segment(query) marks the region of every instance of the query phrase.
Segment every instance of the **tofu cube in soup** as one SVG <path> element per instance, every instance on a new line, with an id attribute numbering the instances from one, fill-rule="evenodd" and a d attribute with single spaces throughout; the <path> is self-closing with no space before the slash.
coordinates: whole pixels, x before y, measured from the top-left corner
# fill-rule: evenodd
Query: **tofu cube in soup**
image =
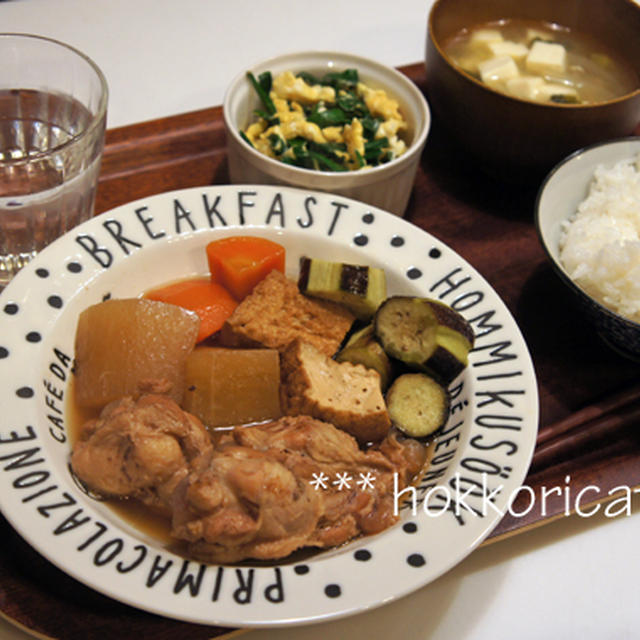
<path id="1" fill-rule="evenodd" d="M 563 72 L 566 67 L 566 49 L 562 44 L 538 41 L 535 41 L 531 47 L 526 59 L 526 67 L 529 72 L 543 75 Z"/>
<path id="2" fill-rule="evenodd" d="M 508 56 L 512 58 L 517 62 L 525 59 L 529 52 L 528 47 L 520 43 L 505 40 L 505 41 L 490 42 L 489 47 L 494 56 L 499 57 L 504 56 Z"/>
<path id="3" fill-rule="evenodd" d="M 499 30 L 493 29 L 478 29 L 471 34 L 470 41 L 470 45 L 475 48 L 487 48 L 493 43 L 502 41 L 503 37 Z"/>
<path id="4" fill-rule="evenodd" d="M 490 86 L 494 84 L 499 83 L 513 77 L 517 77 L 519 74 L 518 68 L 513 58 L 506 56 L 500 56 L 486 61 L 478 65 L 480 76 L 483 82 Z"/>
<path id="5" fill-rule="evenodd" d="M 538 96 L 542 88 L 545 83 L 543 78 L 535 76 L 519 76 L 507 80 L 506 87 L 507 93 L 518 98 L 530 100 L 535 100 Z"/>
<path id="6" fill-rule="evenodd" d="M 507 19 L 490 23 L 460 30 L 445 42 L 444 48 L 454 64 L 494 90 L 519 99 L 548 104 L 591 104 L 621 97 L 637 89 L 638 81 L 633 65 L 616 55 L 606 43 L 594 41 L 587 35 L 555 23 L 526 19 Z"/>
<path id="7" fill-rule="evenodd" d="M 197 315 L 172 304 L 140 298 L 108 300 L 89 307 L 80 314 L 75 336 L 75 391 L 78 404 L 85 407 L 99 407 L 127 395 L 135 395 L 145 388 L 166 392 L 179 404 L 183 395 L 185 360 L 195 346 L 200 323 Z"/>
<path id="8" fill-rule="evenodd" d="M 525 39 L 527 44 L 531 45 L 534 41 L 539 40 L 548 42 L 552 40 L 551 34 L 546 30 L 534 28 L 527 28 L 526 30 Z"/>
<path id="9" fill-rule="evenodd" d="M 260 422 L 281 417 L 279 389 L 280 378 L 279 353 L 274 349 L 232 349 L 213 347 L 198 347 L 187 359 L 186 368 L 185 391 L 183 405 L 185 410 L 199 418 L 205 425 L 211 428 L 246 424 Z"/>

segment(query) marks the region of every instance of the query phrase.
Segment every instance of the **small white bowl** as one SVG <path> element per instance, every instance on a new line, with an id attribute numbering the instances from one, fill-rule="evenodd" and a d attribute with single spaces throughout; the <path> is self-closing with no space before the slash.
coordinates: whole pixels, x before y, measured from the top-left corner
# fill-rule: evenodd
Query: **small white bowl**
<path id="1" fill-rule="evenodd" d="M 291 53 L 269 59 L 239 73 L 227 90 L 223 105 L 224 122 L 227 135 L 228 164 L 231 182 L 237 184 L 280 184 L 333 193 L 358 200 L 398 215 L 403 216 L 412 190 L 416 172 L 431 124 L 430 110 L 426 100 L 415 84 L 400 72 L 369 59 L 350 54 L 326 51 L 309 51 Z M 342 71 L 348 68 L 357 68 L 361 81 L 374 88 L 381 88 L 397 100 L 408 125 L 407 141 L 408 149 L 403 155 L 386 164 L 362 171 L 338 172 L 323 172 L 290 166 L 261 154 L 244 141 L 238 132 L 254 119 L 253 112 L 260 102 L 246 76 L 248 70 L 256 75 L 269 70 L 275 75 L 288 70 L 294 72 L 307 71 L 318 75 L 331 71 Z"/>
<path id="2" fill-rule="evenodd" d="M 572 280 L 560 260 L 560 242 L 563 223 L 576 212 L 579 204 L 586 198 L 596 168 L 601 165 L 609 168 L 622 161 L 634 158 L 640 153 L 640 137 L 627 137 L 594 145 L 578 151 L 566 158 L 553 169 L 542 184 L 538 193 L 535 211 L 535 222 L 540 241 L 555 270 L 573 292 L 596 330 L 607 344 L 626 357 L 640 361 L 640 324 L 621 316 L 590 296 Z"/>

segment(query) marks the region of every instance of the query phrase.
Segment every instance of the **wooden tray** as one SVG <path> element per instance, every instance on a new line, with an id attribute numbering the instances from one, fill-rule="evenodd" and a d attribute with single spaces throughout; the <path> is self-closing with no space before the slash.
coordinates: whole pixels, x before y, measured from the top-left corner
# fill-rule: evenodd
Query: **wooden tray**
<path id="1" fill-rule="evenodd" d="M 532 218 L 537 187 L 509 186 L 491 181 L 474 167 L 435 122 L 418 173 L 406 218 L 444 241 L 482 273 L 510 308 L 529 346 L 538 377 L 542 426 L 550 424 L 638 380 L 640 367 L 616 355 L 579 319 L 563 285 L 552 271 L 539 244 Z M 234 630 L 177 622 L 140 611 L 109 599 L 69 578 L 30 548 L 0 515 L 0 614 L 40 636 L 63 640 L 144 637 L 198 640 L 224 636 Z M 212 108 L 108 131 L 97 200 L 97 213 L 135 199 L 178 188 L 228 182 L 221 107 Z M 596 442 L 591 450 L 576 451 L 564 460 L 527 477 L 526 484 L 536 492 L 535 506 L 523 517 L 505 516 L 487 542 L 493 542 L 564 515 L 566 495 L 574 496 L 587 485 L 598 485 L 600 494 L 591 494 L 597 501 L 609 498 L 608 491 L 622 485 L 633 487 L 640 485 L 640 441 L 628 430 L 612 441 Z M 424 90 L 425 78 L 422 63 L 400 69 Z M 543 488 L 559 487 L 563 493 L 541 500 Z M 528 498 L 523 494 L 513 510 L 525 511 Z"/>

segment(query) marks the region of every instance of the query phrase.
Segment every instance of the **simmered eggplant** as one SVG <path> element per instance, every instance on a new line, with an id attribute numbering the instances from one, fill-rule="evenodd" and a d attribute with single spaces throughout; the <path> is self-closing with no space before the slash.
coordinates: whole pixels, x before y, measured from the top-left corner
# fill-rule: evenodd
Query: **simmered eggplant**
<path id="1" fill-rule="evenodd" d="M 374 332 L 387 354 L 403 362 L 412 368 L 435 375 L 446 385 L 453 379 L 468 365 L 468 353 L 473 348 L 474 338 L 473 329 L 461 315 L 448 306 L 438 301 L 426 298 L 405 296 L 392 296 L 380 305 L 374 320 Z"/>
<path id="2" fill-rule="evenodd" d="M 352 311 L 357 318 L 367 320 L 371 318 L 386 296 L 386 279 L 384 271 L 379 268 L 326 261 L 314 258 L 303 257 L 300 261 L 300 273 L 298 283 L 300 291 L 305 294 L 340 303 Z"/>
<path id="3" fill-rule="evenodd" d="M 387 409 L 393 425 L 408 436 L 423 439 L 431 436 L 438 432 L 445 424 L 449 415 L 450 401 L 448 392 L 444 386 L 426 374 L 422 373 L 407 373 L 396 378 L 386 394 Z"/>
<path id="4" fill-rule="evenodd" d="M 352 335 L 334 358 L 339 362 L 350 362 L 354 364 L 361 364 L 367 368 L 376 370 L 380 376 L 380 383 L 382 391 L 386 390 L 391 380 L 393 367 L 390 359 L 374 335 L 373 325 L 369 324 Z"/>

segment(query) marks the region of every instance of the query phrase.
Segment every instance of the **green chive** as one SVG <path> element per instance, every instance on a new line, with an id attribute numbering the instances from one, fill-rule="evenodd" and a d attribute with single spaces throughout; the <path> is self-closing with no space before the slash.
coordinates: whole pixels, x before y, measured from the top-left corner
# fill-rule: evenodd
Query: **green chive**
<path id="1" fill-rule="evenodd" d="M 247 72 L 247 76 L 267 111 L 271 115 L 276 114 L 276 109 L 274 104 L 269 95 L 261 85 L 255 78 L 251 72 Z"/>

